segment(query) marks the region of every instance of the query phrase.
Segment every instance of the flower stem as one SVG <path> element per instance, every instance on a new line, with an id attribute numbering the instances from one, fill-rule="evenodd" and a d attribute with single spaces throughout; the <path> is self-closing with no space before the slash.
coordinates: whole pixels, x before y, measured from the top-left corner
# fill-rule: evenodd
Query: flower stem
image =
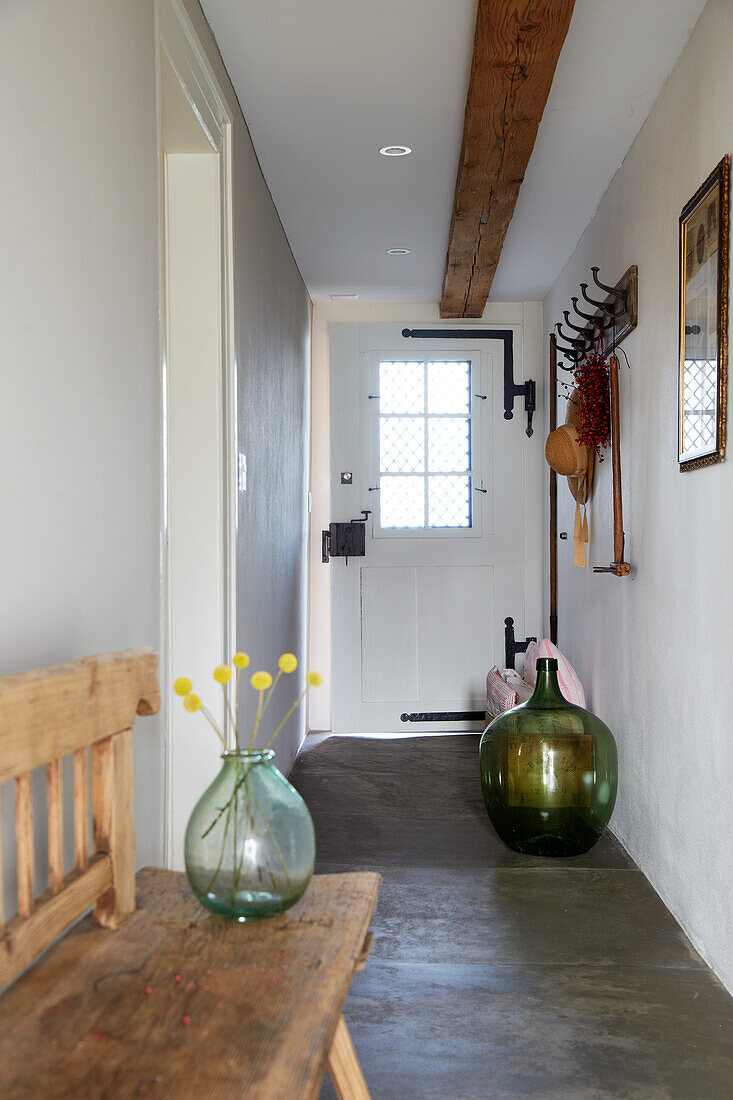
<path id="1" fill-rule="evenodd" d="M 207 720 L 222 743 L 225 749 L 228 748 L 227 744 L 213 717 L 206 707 L 202 705 L 200 709 L 202 713 Z"/>
<path id="2" fill-rule="evenodd" d="M 202 835 L 203 840 L 215 826 L 225 811 L 230 807 L 232 799 L 236 793 L 245 781 L 248 773 L 246 773 L 238 779 L 230 797 L 229 802 L 222 807 L 220 807 L 217 815 L 209 826 Z"/>
<path id="3" fill-rule="evenodd" d="M 296 709 L 302 700 L 308 692 L 309 688 L 307 686 L 306 688 L 291 707 L 264 746 L 262 751 L 265 751 L 270 746 Z"/>
<path id="4" fill-rule="evenodd" d="M 233 715 L 230 704 L 228 695 L 227 684 L 223 684 L 221 685 L 224 697 L 225 706 L 229 716 L 235 735 L 235 741 L 236 739 L 236 722 Z"/>
<path id="5" fill-rule="evenodd" d="M 232 801 L 230 798 L 227 809 L 227 815 L 225 823 L 221 849 L 218 863 L 213 875 L 204 892 L 208 895 L 221 870 L 228 832 L 229 821 L 231 813 Z M 219 819 L 224 811 L 222 810 L 209 828 L 202 834 L 202 839 L 209 833 Z"/>
<path id="6" fill-rule="evenodd" d="M 273 844 L 277 852 L 283 867 L 288 887 L 292 891 L 292 883 L 289 874 L 289 870 L 284 858 L 283 854 L 277 841 L 254 788 L 252 788 L 252 794 L 259 808 L 262 818 L 271 838 Z"/>
<path id="7" fill-rule="evenodd" d="M 238 726 L 239 710 L 239 685 L 241 672 L 242 670 L 237 666 L 235 681 L 235 714 L 236 716 L 234 726 L 236 746 L 238 751 L 240 747 Z"/>
<path id="8" fill-rule="evenodd" d="M 280 678 L 282 675 L 282 669 L 279 669 L 276 675 L 265 700 L 262 712 L 263 717 L 268 707 L 274 691 Z"/>
<path id="9" fill-rule="evenodd" d="M 250 742 L 250 751 L 253 749 L 256 736 L 262 715 L 263 701 L 263 690 L 259 690 L 259 701 L 253 730 Z"/>
<path id="10" fill-rule="evenodd" d="M 233 851 L 232 884 L 231 904 L 234 909 L 236 903 L 237 884 L 237 876 L 236 872 L 237 868 L 238 850 L 237 838 L 238 826 L 238 785 L 235 783 L 233 794 L 234 810 L 233 833 Z"/>

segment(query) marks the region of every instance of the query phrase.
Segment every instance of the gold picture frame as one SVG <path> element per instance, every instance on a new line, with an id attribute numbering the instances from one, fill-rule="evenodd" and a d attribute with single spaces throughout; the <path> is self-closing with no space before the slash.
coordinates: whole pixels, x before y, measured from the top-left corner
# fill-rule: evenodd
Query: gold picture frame
<path id="1" fill-rule="evenodd" d="M 726 447 L 728 277 L 729 159 L 726 155 L 682 210 L 679 223 L 680 273 L 678 444 L 678 460 L 681 473 L 723 461 Z"/>

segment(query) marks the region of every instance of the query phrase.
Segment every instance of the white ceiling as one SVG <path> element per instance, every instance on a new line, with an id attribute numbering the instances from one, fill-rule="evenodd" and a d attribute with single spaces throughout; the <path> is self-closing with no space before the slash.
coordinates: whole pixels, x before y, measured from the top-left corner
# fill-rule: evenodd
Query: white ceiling
<path id="1" fill-rule="evenodd" d="M 361 301 L 437 301 L 440 296 L 462 130 L 477 0 L 225 0 L 201 0 L 250 128 L 256 151 L 305 282 L 314 301 L 336 293 L 358 293 Z M 542 299 L 567 260 L 634 139 L 694 27 L 706 0 L 578 0 L 492 289 L 491 300 Z M 379 156 L 379 147 L 393 143 L 409 145 L 414 153 L 401 159 Z M 409 257 L 386 256 L 389 247 L 409 247 Z"/>

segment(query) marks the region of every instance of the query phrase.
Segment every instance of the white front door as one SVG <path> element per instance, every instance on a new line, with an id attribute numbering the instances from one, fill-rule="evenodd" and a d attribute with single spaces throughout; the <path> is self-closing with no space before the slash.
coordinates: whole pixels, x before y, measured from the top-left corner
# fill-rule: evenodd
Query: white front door
<path id="1" fill-rule="evenodd" d="M 342 323 L 330 326 L 332 521 L 352 521 L 367 509 L 364 558 L 331 558 L 332 620 L 333 731 L 340 734 L 476 728 L 467 722 L 403 724 L 401 713 L 478 711 L 484 709 L 486 672 L 493 664 L 504 665 L 504 618 L 513 616 L 518 637 L 524 637 L 523 500 L 522 443 L 525 421 L 521 401 L 512 420 L 504 420 L 503 391 L 504 345 L 501 340 L 419 340 L 402 337 L 402 326 Z M 515 361 L 521 363 L 521 325 L 514 331 Z"/>

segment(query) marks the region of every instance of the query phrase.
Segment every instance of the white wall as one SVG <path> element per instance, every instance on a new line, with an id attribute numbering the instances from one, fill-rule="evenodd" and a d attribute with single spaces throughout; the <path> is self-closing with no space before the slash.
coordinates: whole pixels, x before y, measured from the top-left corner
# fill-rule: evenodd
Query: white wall
<path id="1" fill-rule="evenodd" d="M 315 303 L 313 311 L 311 415 L 312 419 L 311 459 L 311 485 L 313 500 L 310 534 L 310 596 L 309 611 L 310 665 L 324 674 L 324 685 L 310 696 L 308 722 L 309 730 L 327 731 L 331 727 L 331 569 L 321 561 L 321 533 L 331 522 L 344 517 L 331 515 L 331 483 L 338 473 L 331 471 L 330 450 L 330 395 L 329 326 L 330 322 L 398 323 L 410 326 L 422 323 L 441 325 L 438 303 Z M 543 411 L 542 312 L 539 303 L 488 303 L 482 319 L 487 325 L 514 324 L 523 326 L 523 362 L 515 361 L 515 379 L 536 378 L 538 410 L 534 423 L 538 426 L 531 441 L 523 436 L 525 511 L 525 621 L 539 629 L 542 603 L 542 548 L 539 527 L 543 448 L 541 428 Z"/>
<path id="2" fill-rule="evenodd" d="M 159 512 L 158 241 L 155 52 L 152 6 L 135 0 L 6 0 L 0 7 L 0 76 L 2 168 L 0 175 L 0 252 L 4 268 L 0 303 L 1 361 L 0 439 L 3 533 L 0 554 L 0 675 L 141 644 L 158 647 Z M 142 862 L 161 862 L 162 740 L 157 719 L 138 719 L 135 737 L 138 856 Z M 8 789 L 3 792 L 4 811 L 11 810 Z"/>
<path id="3" fill-rule="evenodd" d="M 709 0 L 691 39 L 568 264 L 545 300 L 545 327 L 548 333 L 581 281 L 590 281 L 590 264 L 600 264 L 600 279 L 612 283 L 634 262 L 639 268 L 639 327 L 624 343 L 632 369 L 621 368 L 621 448 L 627 557 L 634 570 L 629 580 L 574 569 L 572 562 L 572 499 L 559 484 L 559 529 L 569 531 L 568 541 L 559 543 L 559 643 L 577 667 L 588 692 L 589 706 L 608 722 L 618 739 L 620 762 L 619 796 L 612 826 L 707 960 L 733 990 L 733 862 L 730 857 L 733 816 L 730 781 L 733 770 L 731 635 L 733 604 L 730 551 L 733 540 L 733 462 L 681 475 L 677 463 L 678 221 L 681 208 L 725 153 L 733 150 L 733 7 L 728 0 Z M 610 460 L 600 465 L 592 508 L 591 564 L 607 565 L 613 557 Z"/>
<path id="4" fill-rule="evenodd" d="M 4 275 L 0 306 L 2 400 L 0 406 L 3 535 L 0 552 L 0 675 L 112 649 L 159 644 L 161 472 L 159 326 L 159 158 L 156 115 L 156 42 L 153 0 L 5 0 L 0 7 L 0 83 L 3 168 L 0 177 L 0 245 Z M 197 3 L 186 0 L 234 116 L 235 299 L 241 437 L 250 457 L 250 492 L 241 500 L 239 546 L 240 642 L 269 667 L 283 648 L 305 653 L 305 580 L 309 301 L 257 163 L 240 111 Z M 138 720 L 135 741 L 138 862 L 161 863 L 163 856 L 163 742 L 158 719 Z M 279 759 L 287 769 L 303 733 L 303 716 L 282 740 Z M 12 826 L 7 822 L 5 867 L 11 860 Z M 12 813 L 12 800 L 4 790 L 3 813 Z M 291 679 L 284 694 L 298 690 Z"/>

